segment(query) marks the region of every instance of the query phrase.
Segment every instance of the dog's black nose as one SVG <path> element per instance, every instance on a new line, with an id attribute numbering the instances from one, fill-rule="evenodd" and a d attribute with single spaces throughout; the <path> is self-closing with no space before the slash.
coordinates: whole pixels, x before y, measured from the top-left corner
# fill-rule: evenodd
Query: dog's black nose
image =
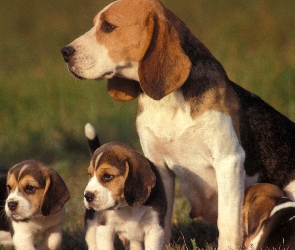
<path id="1" fill-rule="evenodd" d="M 63 47 L 61 50 L 61 54 L 63 55 L 64 59 L 64 60 L 67 64 L 74 53 L 75 51 L 75 49 L 74 48 L 70 46 L 65 46 L 67 47 Z"/>
<path id="2" fill-rule="evenodd" d="M 10 201 L 9 203 L 8 201 L 8 206 L 11 211 L 15 211 L 17 207 L 18 203 L 19 202 L 14 201 Z"/>
<path id="3" fill-rule="evenodd" d="M 84 195 L 85 198 L 87 202 L 92 202 L 94 199 L 94 195 L 95 197 L 94 193 L 90 192 L 86 192 Z"/>

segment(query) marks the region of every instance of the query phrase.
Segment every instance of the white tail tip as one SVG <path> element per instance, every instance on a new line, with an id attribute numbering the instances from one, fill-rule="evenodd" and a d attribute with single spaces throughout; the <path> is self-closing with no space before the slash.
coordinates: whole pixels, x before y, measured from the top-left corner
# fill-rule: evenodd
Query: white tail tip
<path id="1" fill-rule="evenodd" d="M 85 125 L 85 134 L 88 139 L 93 140 L 96 136 L 96 134 L 97 136 L 96 131 L 92 124 L 88 123 Z"/>

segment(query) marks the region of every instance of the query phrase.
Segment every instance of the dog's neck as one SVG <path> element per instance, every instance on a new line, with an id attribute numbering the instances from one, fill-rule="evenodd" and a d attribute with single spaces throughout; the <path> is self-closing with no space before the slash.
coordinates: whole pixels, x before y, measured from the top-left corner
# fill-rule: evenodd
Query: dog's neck
<path id="1" fill-rule="evenodd" d="M 208 90 L 216 87 L 222 82 L 228 82 L 229 80 L 225 71 L 223 67 L 219 62 L 209 51 L 198 39 L 194 37 L 195 38 L 189 42 L 192 43 L 188 45 L 191 51 L 186 51 L 186 45 L 183 48 L 192 63 L 192 67 L 189 75 L 187 79 L 182 86 L 181 89 L 186 100 L 193 98 L 199 97 Z"/>
<path id="2" fill-rule="evenodd" d="M 184 83 L 181 88 L 185 97 L 188 98 L 196 97 L 200 95 L 210 88 L 214 87 L 220 82 L 227 82 L 228 78 L 226 73 L 223 67 L 220 62 L 216 59 L 206 46 L 196 37 L 193 34 L 183 21 L 178 18 L 173 14 L 171 13 L 166 16 L 170 19 L 177 19 L 171 22 L 177 24 L 174 29 L 178 30 L 179 37 L 182 49 L 189 59 L 192 65 L 190 73 L 187 79 Z M 166 11 L 170 12 L 169 10 Z"/>

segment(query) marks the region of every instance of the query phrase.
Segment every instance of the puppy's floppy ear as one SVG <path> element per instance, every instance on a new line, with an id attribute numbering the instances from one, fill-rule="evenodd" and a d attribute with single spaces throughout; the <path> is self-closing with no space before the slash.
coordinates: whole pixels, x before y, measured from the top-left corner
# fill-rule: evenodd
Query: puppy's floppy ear
<path id="1" fill-rule="evenodd" d="M 70 198 L 70 194 L 63 179 L 52 169 L 48 168 L 46 171 L 46 184 L 44 193 L 42 198 L 41 209 L 43 215 L 46 216 L 54 213 L 60 210 L 69 199 Z"/>
<path id="2" fill-rule="evenodd" d="M 116 100 L 119 101 L 128 101 L 132 100 L 136 98 L 140 92 L 140 87 L 138 82 L 133 80 L 117 77 L 116 76 L 108 80 L 107 86 L 107 90 L 110 96 Z"/>
<path id="3" fill-rule="evenodd" d="M 275 206 L 278 200 L 285 195 L 277 186 L 267 183 L 258 183 L 247 188 L 245 194 L 244 208 L 246 208 L 247 214 L 245 214 L 246 220 L 248 223 L 248 232 L 246 232 L 249 238 L 251 239 L 256 236 L 256 235 L 260 230 L 264 223 L 269 217 L 272 210 Z"/>
<path id="4" fill-rule="evenodd" d="M 139 154 L 137 154 L 132 157 L 130 157 L 124 162 L 126 167 L 126 171 L 128 171 L 128 175 L 125 182 L 124 193 L 126 202 L 131 206 L 138 206 L 143 204 L 149 197 L 152 189 L 155 185 L 156 181 L 156 177 L 154 173 L 151 169 L 150 162 L 146 158 Z"/>
<path id="5" fill-rule="evenodd" d="M 256 235 L 260 230 L 263 225 L 263 224 L 269 217 L 272 210 L 275 205 L 273 201 L 266 198 L 262 196 L 263 197 L 256 197 L 256 201 L 251 204 L 250 204 L 249 208 L 248 217 L 248 236 L 251 238 L 255 237 Z"/>
<path id="6" fill-rule="evenodd" d="M 139 72 L 140 85 L 142 89 L 147 95 L 156 100 L 160 99 L 177 89 L 187 80 L 191 67 L 191 63 L 188 57 L 184 52 L 181 46 L 181 30 L 180 25 L 181 21 L 169 11 L 163 7 L 164 16 L 156 13 L 151 14 L 148 21 L 149 29 L 150 42 L 143 58 L 139 64 Z"/>

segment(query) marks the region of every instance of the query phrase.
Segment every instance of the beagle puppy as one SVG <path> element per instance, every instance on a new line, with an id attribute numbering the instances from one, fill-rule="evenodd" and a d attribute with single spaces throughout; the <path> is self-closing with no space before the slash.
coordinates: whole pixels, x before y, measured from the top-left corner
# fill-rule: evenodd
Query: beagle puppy
<path id="1" fill-rule="evenodd" d="M 247 188 L 245 192 L 244 209 L 245 241 L 245 247 L 251 249 L 295 249 L 295 203 L 285 196 L 283 192 L 276 186 L 268 183 L 258 183 L 260 184 L 255 184 Z"/>
<path id="2" fill-rule="evenodd" d="M 228 77 L 222 65 L 199 40 L 195 37 L 184 23 L 158 0 L 119 0 L 110 4 L 98 13 L 93 20 L 93 27 L 87 32 L 62 49 L 62 54 L 70 72 L 79 79 L 108 79 L 108 92 L 115 100 L 127 101 L 138 97 L 138 114 L 136 120 L 136 127 L 144 155 L 157 166 L 163 180 L 168 202 L 165 224 L 165 240 L 169 243 L 174 197 L 175 176 L 179 179 L 182 193 L 186 195 L 191 205 L 190 217 L 203 216 L 205 220 L 218 226 L 219 232 L 219 249 L 235 248 L 243 244 L 242 212 L 245 186 L 260 182 L 272 183 L 285 190 L 292 200 L 295 196 L 295 124 L 258 97 L 234 83 Z"/>
<path id="3" fill-rule="evenodd" d="M 147 249 L 160 250 L 164 248 L 164 220 L 167 206 L 164 188 L 160 175 L 156 168 L 150 161 L 127 145 L 116 142 L 107 143 L 99 147 L 96 133 L 92 125 L 86 124 L 85 131 L 92 156 L 88 170 L 89 182 L 84 192 L 84 201 L 86 209 L 85 220 L 86 241 L 89 249 L 94 250 L 102 249 L 103 250 L 114 249 L 114 237 L 117 232 L 126 249 Z"/>
<path id="4" fill-rule="evenodd" d="M 9 169 L 6 183 L 8 194 L 5 205 L 5 211 L 12 224 L 13 234 L 13 243 L 16 250 L 31 250 L 35 249 L 34 244 L 35 237 L 40 234 L 43 238 L 36 248 L 39 250 L 44 249 L 56 250 L 60 248 L 62 237 L 62 223 L 65 213 L 64 205 L 70 197 L 69 191 L 61 177 L 51 168 L 35 160 L 27 160 L 17 164 Z"/>

